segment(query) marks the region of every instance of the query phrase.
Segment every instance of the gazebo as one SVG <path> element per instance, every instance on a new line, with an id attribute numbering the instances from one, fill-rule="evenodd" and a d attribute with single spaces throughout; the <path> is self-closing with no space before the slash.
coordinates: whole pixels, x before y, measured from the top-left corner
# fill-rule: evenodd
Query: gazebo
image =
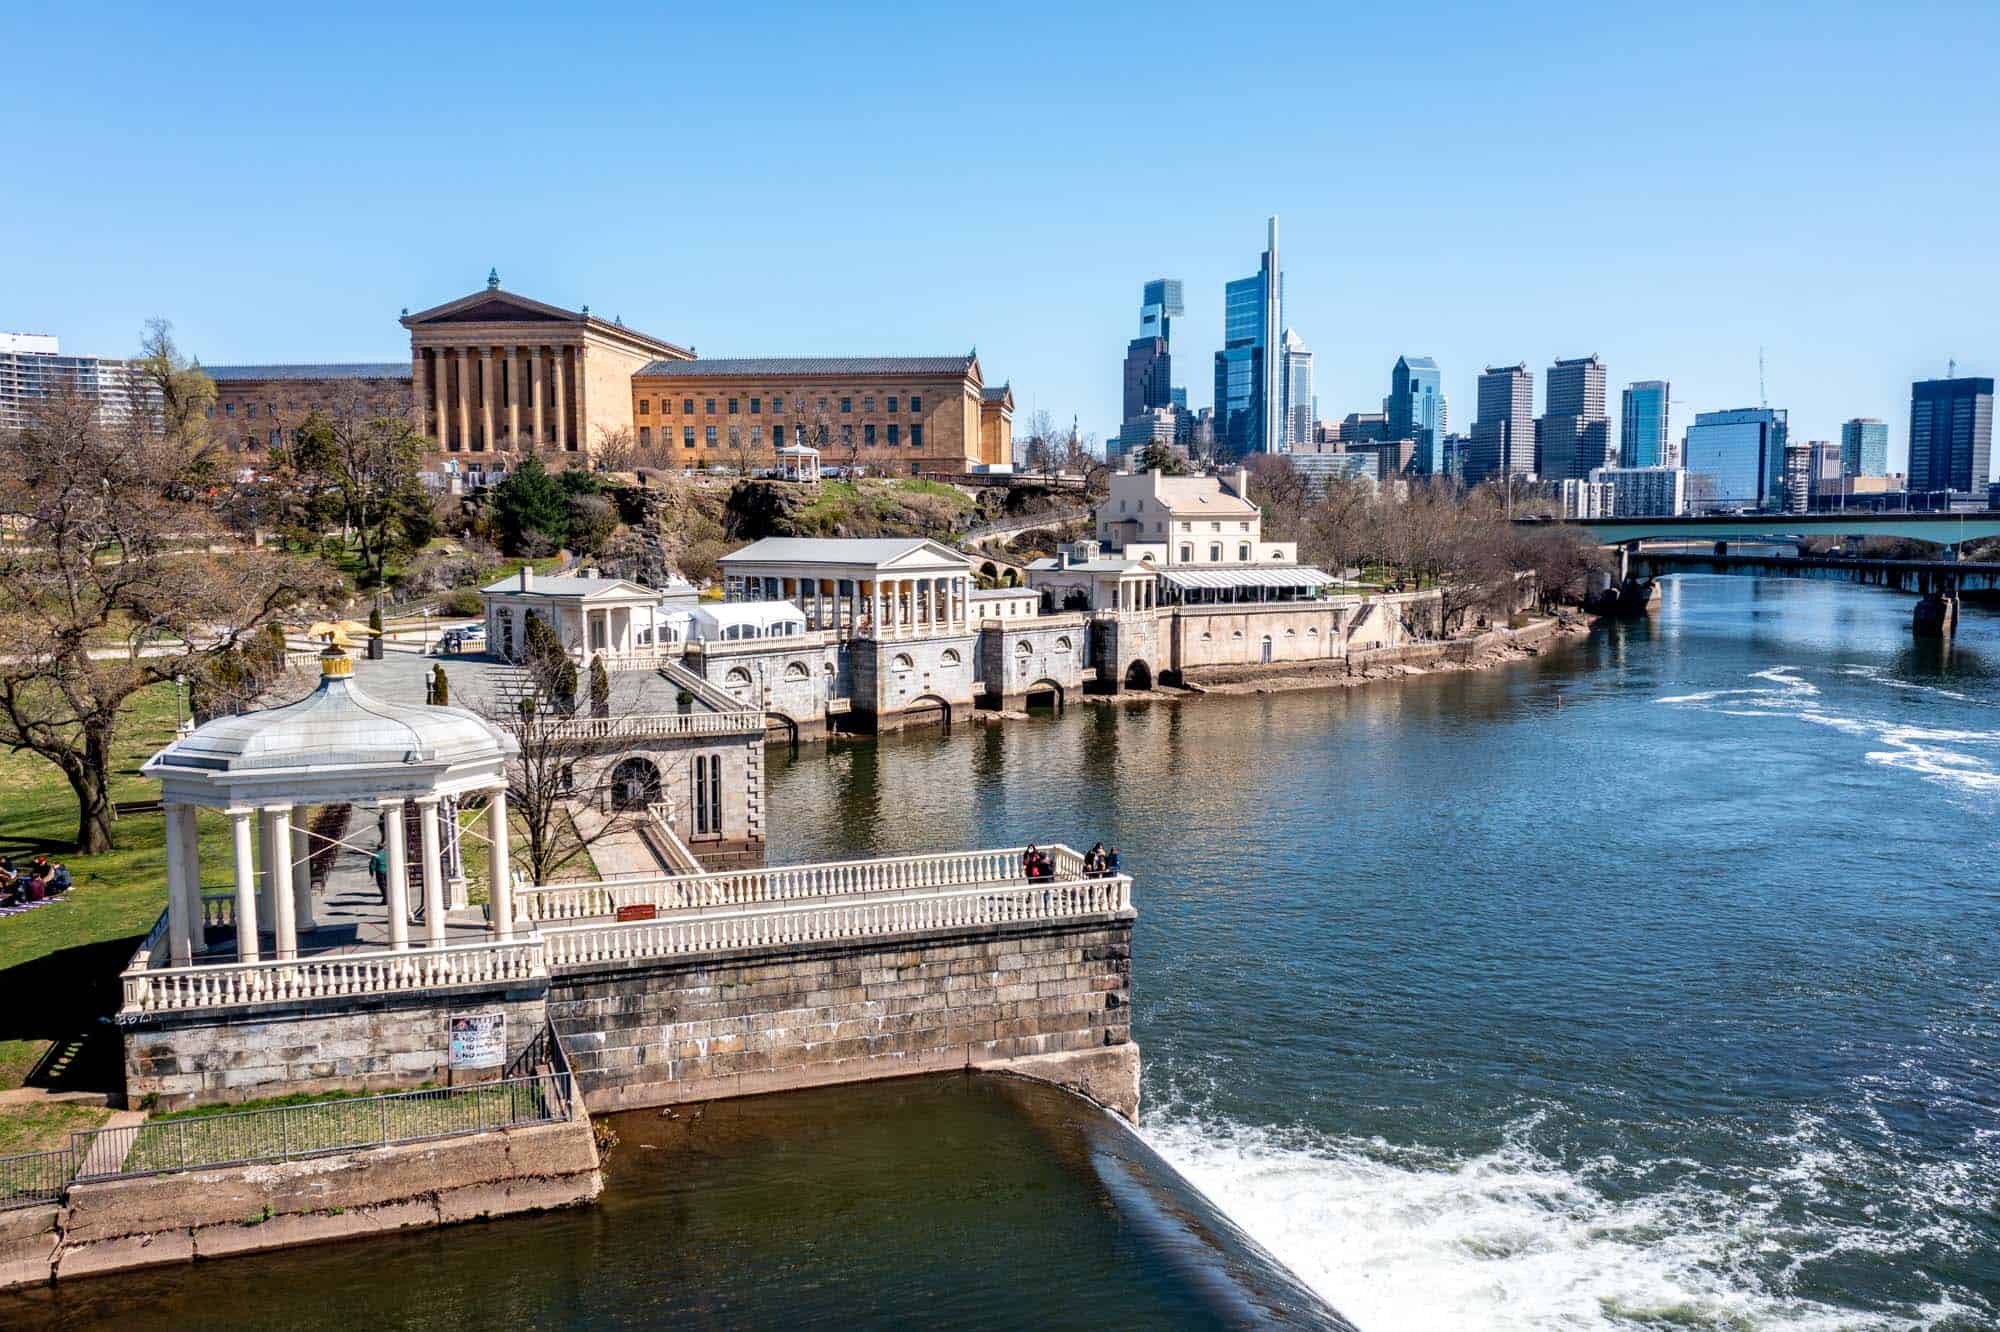
<path id="1" fill-rule="evenodd" d="M 161 783 L 166 833 L 169 956 L 176 967 L 193 964 L 203 925 L 197 809 L 221 810 L 231 823 L 237 961 L 260 962 L 260 927 L 269 927 L 275 961 L 299 957 L 299 929 L 312 929 L 311 834 L 302 813 L 306 806 L 344 805 L 379 811 L 386 829 L 388 948 L 409 951 L 409 859 L 404 812 L 413 803 L 419 829 L 417 863 L 424 908 L 424 945 L 438 948 L 446 943 L 446 890 L 439 803 L 487 793 L 491 931 L 501 941 L 513 937 L 505 766 L 519 745 L 511 735 L 464 709 L 389 702 L 370 696 L 352 679 L 353 664 L 336 634 L 321 658 L 321 679 L 313 693 L 290 705 L 209 721 L 152 756 L 142 771 Z"/>
<path id="2" fill-rule="evenodd" d="M 787 480 L 816 483 L 820 480 L 820 454 L 818 450 L 807 445 L 795 444 L 777 448 L 776 453 L 781 477 Z"/>

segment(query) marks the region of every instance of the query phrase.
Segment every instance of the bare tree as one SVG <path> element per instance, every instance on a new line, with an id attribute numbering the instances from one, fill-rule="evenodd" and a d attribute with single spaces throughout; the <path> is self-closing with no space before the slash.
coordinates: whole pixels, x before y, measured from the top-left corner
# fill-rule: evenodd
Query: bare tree
<path id="1" fill-rule="evenodd" d="M 305 528 L 318 531 L 337 519 L 343 539 L 352 540 L 362 569 L 357 582 L 366 587 L 384 582 L 389 561 L 422 547 L 438 526 L 435 505 L 422 480 L 422 460 L 432 443 L 419 431 L 415 412 L 385 413 L 355 384 L 336 390 L 328 407 L 313 409 L 288 441 L 273 451 L 271 460 L 281 501 Z"/>
<path id="2" fill-rule="evenodd" d="M 0 526 L 12 538 L 0 547 L 0 744 L 37 754 L 62 770 L 77 799 L 79 852 L 101 852 L 112 847 L 110 758 L 120 718 L 131 696 L 147 686 L 194 674 L 213 660 L 242 647 L 251 634 L 297 606 L 324 603 L 336 590 L 329 570 L 314 562 L 257 550 L 234 549 L 211 512 L 186 500 L 201 464 L 200 445 L 165 433 L 158 422 L 138 414 L 123 423 L 105 422 L 93 400 L 66 395 L 41 402 L 26 427 L 0 438 Z"/>
<path id="3" fill-rule="evenodd" d="M 592 455 L 598 470 L 606 472 L 634 472 L 647 460 L 631 427 L 621 425 L 608 429 L 598 426 L 598 440 Z"/>

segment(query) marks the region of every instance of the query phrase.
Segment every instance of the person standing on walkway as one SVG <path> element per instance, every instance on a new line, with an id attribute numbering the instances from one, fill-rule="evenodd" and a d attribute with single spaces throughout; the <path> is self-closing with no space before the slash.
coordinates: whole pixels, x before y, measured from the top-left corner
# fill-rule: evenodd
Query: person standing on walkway
<path id="1" fill-rule="evenodd" d="M 388 904 L 387 888 L 388 872 L 388 864 L 385 844 L 379 844 L 368 860 L 368 866 L 384 905 Z"/>

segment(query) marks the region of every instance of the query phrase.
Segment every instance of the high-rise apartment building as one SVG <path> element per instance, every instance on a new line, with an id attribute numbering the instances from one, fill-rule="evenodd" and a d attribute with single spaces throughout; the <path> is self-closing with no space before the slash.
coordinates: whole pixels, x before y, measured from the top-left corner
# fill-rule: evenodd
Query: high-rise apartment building
<path id="1" fill-rule="evenodd" d="M 1215 395 L 1218 449 L 1237 457 L 1253 452 L 1278 452 L 1283 439 L 1283 399 L 1279 351 L 1282 323 L 1282 272 L 1279 261 L 1277 217 L 1268 219 L 1268 243 L 1258 275 L 1226 283 L 1224 346 L 1215 357 Z"/>
<path id="2" fill-rule="evenodd" d="M 1533 411 L 1533 377 L 1524 364 L 1487 368 L 1478 380 L 1477 415 L 1461 458 L 1462 480 L 1471 487 L 1496 476 L 1529 477 L 1535 472 L 1535 429 Z"/>
<path id="3" fill-rule="evenodd" d="M 1683 468 L 1665 466 L 1627 467 L 1596 468 L 1589 477 L 1593 481 L 1609 483 L 1613 489 L 1611 517 L 1679 516 L 1686 513 L 1688 500 L 1687 473 Z"/>
<path id="4" fill-rule="evenodd" d="M 1912 385 L 1907 491 L 1912 495 L 1944 491 L 1986 493 L 1989 477 L 1994 387 L 1993 378 L 1958 378 L 1918 381 Z"/>
<path id="5" fill-rule="evenodd" d="M 1621 428 L 1618 466 L 1622 468 L 1668 466 L 1676 461 L 1670 441 L 1670 384 L 1666 381 L 1638 381 L 1630 384 L 1623 390 L 1621 408 Z"/>
<path id="6" fill-rule="evenodd" d="M 1700 513 L 1776 510 L 1783 502 L 1784 467 L 1788 428 L 1786 410 L 1761 408 L 1698 413 L 1684 438 L 1685 464 L 1689 477 L 1691 512 Z"/>
<path id="7" fill-rule="evenodd" d="M 1849 476 L 1887 476 L 1887 462 L 1888 428 L 1886 422 L 1873 418 L 1855 418 L 1843 423 L 1841 438 L 1841 456 L 1842 474 Z"/>
<path id="8" fill-rule="evenodd" d="M 1281 451 L 1289 453 L 1298 451 L 1313 442 L 1315 403 L 1313 379 L 1313 354 L 1293 330 L 1285 329 L 1283 335 L 1283 404 L 1284 436 Z"/>
<path id="9" fill-rule="evenodd" d="M 1415 470 L 1422 475 L 1443 474 L 1442 444 L 1447 428 L 1447 403 L 1441 388 L 1441 375 L 1435 360 L 1426 356 L 1400 356 L 1392 369 L 1391 391 L 1384 404 L 1390 438 L 1415 440 Z"/>
<path id="10" fill-rule="evenodd" d="M 136 409 L 157 413 L 160 403 L 159 393 L 130 360 L 60 354 L 58 338 L 50 335 L 10 333 L 0 335 L 0 431 L 19 429 L 27 423 L 37 401 L 62 394 L 72 394 L 96 401 L 101 420 L 115 424 L 128 420 Z"/>
<path id="11" fill-rule="evenodd" d="M 1536 425 L 1537 474 L 1544 480 L 1582 479 L 1609 460 L 1609 425 L 1606 413 L 1606 376 L 1604 364 L 1595 356 L 1556 361 L 1550 369 L 1546 389 L 1546 412 Z"/>

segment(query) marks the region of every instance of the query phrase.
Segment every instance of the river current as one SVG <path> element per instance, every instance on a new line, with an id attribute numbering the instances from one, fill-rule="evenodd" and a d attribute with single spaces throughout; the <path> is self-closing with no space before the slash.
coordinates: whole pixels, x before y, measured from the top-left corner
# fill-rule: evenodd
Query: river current
<path id="1" fill-rule="evenodd" d="M 1115 845 L 1136 881 L 1135 1030 L 1146 1061 L 1142 1134 L 1242 1227 L 1363 1328 L 1982 1328 L 2000 1325 L 1999 913 L 1993 816 L 2000 805 L 2000 617 L 1972 609 L 1948 653 L 1912 643 L 1909 598 L 1842 584 L 1696 576 L 1666 582 L 1659 611 L 1514 667 L 1356 688 L 1071 710 L 1060 718 L 772 754 L 768 803 L 774 861 L 1051 840 Z"/>

